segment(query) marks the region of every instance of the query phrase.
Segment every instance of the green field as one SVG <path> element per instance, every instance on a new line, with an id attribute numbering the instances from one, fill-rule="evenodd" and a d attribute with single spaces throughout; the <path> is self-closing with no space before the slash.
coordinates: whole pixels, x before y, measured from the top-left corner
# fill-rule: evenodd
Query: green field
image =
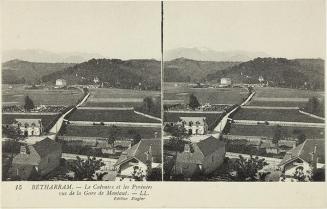
<path id="1" fill-rule="evenodd" d="M 76 109 L 72 114 L 68 119 L 68 120 L 73 121 L 83 121 L 104 122 L 121 122 L 152 123 L 160 123 L 160 121 L 137 114 L 132 110 L 109 110 L 81 109 Z"/>
<path id="2" fill-rule="evenodd" d="M 29 96 L 33 101 L 35 105 L 60 105 L 67 106 L 75 104 L 83 95 L 81 91 L 77 89 L 67 90 L 60 90 L 55 89 L 51 90 L 45 89 L 37 89 L 33 90 L 29 89 L 24 89 L 23 85 L 10 85 L 13 87 L 9 89 L 9 85 L 2 85 L 2 105 L 24 105 L 24 100 L 25 96 Z"/>
<path id="3" fill-rule="evenodd" d="M 250 109 L 240 108 L 233 117 L 234 120 L 245 120 L 266 121 L 277 121 L 294 122 L 298 122 L 317 123 L 324 123 L 324 121 L 319 119 L 314 118 L 303 114 L 298 111 L 299 110 L 276 109 Z"/>
<path id="4" fill-rule="evenodd" d="M 246 125 L 232 124 L 231 128 L 229 132 L 230 135 L 252 136 L 258 136 L 273 137 L 275 132 L 276 128 L 275 126 L 257 125 Z M 306 138 L 324 138 L 324 129 L 322 128 L 297 127 L 292 127 L 280 126 L 280 130 L 281 130 L 283 136 L 288 137 L 296 138 L 297 137 L 299 132 L 301 132 L 305 134 Z"/>
<path id="5" fill-rule="evenodd" d="M 114 130 L 109 126 L 79 126 L 67 125 L 64 129 L 63 133 L 61 133 L 61 135 L 68 136 L 72 136 L 91 137 L 100 137 L 107 138 L 112 134 L 112 130 Z M 134 136 L 136 134 L 140 134 L 141 137 L 147 139 L 151 139 L 155 137 L 155 132 L 157 132 L 157 137 L 159 138 L 161 134 L 161 129 L 160 127 L 156 128 L 150 127 L 117 127 L 119 137 L 125 138 L 129 138 Z"/>
<path id="6" fill-rule="evenodd" d="M 190 88 L 183 86 L 184 87 L 179 87 L 167 89 L 164 90 L 164 100 L 183 100 L 185 104 L 189 104 L 189 96 L 193 93 L 198 99 L 201 104 L 209 103 L 212 104 L 240 104 L 243 100 L 243 99 L 247 97 L 248 93 L 249 92 L 245 89 L 241 88 Z"/>

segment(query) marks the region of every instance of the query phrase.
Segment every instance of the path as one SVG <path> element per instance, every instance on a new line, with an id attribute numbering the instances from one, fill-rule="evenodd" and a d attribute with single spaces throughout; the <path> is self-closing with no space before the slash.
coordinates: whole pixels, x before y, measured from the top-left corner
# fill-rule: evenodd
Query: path
<path id="1" fill-rule="evenodd" d="M 72 108 L 65 113 L 59 118 L 55 124 L 49 131 L 49 133 L 52 133 L 57 134 L 62 126 L 62 125 L 64 121 L 64 119 L 75 107 Z M 90 95 L 90 93 L 87 93 L 81 102 L 76 105 L 76 108 L 78 108 L 80 106 L 87 100 Z"/>
<path id="2" fill-rule="evenodd" d="M 245 101 L 240 105 L 236 107 L 229 112 L 225 115 L 214 129 L 215 133 L 216 132 L 218 133 L 211 135 L 214 136 L 216 138 L 220 138 L 221 134 L 225 127 L 228 122 L 229 118 L 229 116 L 239 108 L 241 107 L 239 106 L 243 106 L 245 105 L 251 100 L 255 93 L 254 91 L 253 93 L 251 93 Z"/>

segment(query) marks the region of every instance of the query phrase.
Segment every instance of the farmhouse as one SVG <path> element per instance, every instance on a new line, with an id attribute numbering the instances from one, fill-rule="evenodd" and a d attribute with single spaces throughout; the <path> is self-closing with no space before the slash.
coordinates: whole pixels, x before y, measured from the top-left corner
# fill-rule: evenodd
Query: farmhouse
<path id="1" fill-rule="evenodd" d="M 61 88 L 66 86 L 67 84 L 66 80 L 62 79 L 57 79 L 56 82 L 56 87 L 57 87 Z"/>
<path id="2" fill-rule="evenodd" d="M 43 130 L 42 123 L 41 124 L 41 119 L 28 119 L 26 118 L 22 119 L 18 118 L 16 119 L 15 120 L 14 125 L 18 127 L 20 131 L 21 135 L 28 136 L 37 136 L 41 135 L 41 134 Z"/>
<path id="3" fill-rule="evenodd" d="M 43 176 L 47 174 L 52 171 L 59 166 L 62 153 L 61 145 L 54 141 L 49 138 L 46 138 L 41 141 L 36 143 L 33 145 L 22 145 L 20 149 L 20 153 L 16 155 L 13 159 L 11 168 L 9 170 L 8 176 L 14 179 L 30 180 L 32 178 L 38 176 Z"/>
<path id="4" fill-rule="evenodd" d="M 305 173 L 311 173 L 314 169 L 321 168 L 325 166 L 325 144 L 323 139 L 308 139 L 293 149 L 286 153 L 283 159 L 279 165 L 283 171 L 285 175 L 286 181 L 293 180 L 293 176 L 297 169 L 301 169 Z"/>
<path id="5" fill-rule="evenodd" d="M 218 86 L 223 87 L 227 87 L 232 85 L 232 81 L 231 78 L 221 78 L 220 83 L 220 85 Z"/>
<path id="6" fill-rule="evenodd" d="M 203 135 L 207 133 L 208 129 L 208 125 L 205 117 L 180 117 L 183 127 L 187 130 L 189 134 L 196 135 Z"/>
<path id="7" fill-rule="evenodd" d="M 199 174 L 210 174 L 220 166 L 221 166 L 224 160 L 226 151 L 225 148 L 225 142 L 211 136 L 206 139 L 194 144 L 185 144 L 184 151 L 177 153 L 175 165 L 172 172 L 176 175 L 183 175 L 185 179 L 189 179 Z"/>
<path id="8" fill-rule="evenodd" d="M 153 139 L 142 139 L 141 141 L 123 152 L 122 153 L 115 165 L 118 171 L 117 175 L 119 179 L 130 179 L 134 171 L 136 171 L 145 175 L 146 175 L 148 168 L 154 168 L 161 164 L 161 141 Z"/>

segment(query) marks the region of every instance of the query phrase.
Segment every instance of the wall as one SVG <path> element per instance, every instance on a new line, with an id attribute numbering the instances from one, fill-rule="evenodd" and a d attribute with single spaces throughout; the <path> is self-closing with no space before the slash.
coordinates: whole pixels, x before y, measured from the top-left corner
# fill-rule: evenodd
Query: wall
<path id="1" fill-rule="evenodd" d="M 226 151 L 224 146 L 222 147 L 221 147 L 217 150 L 204 158 L 203 168 L 203 172 L 206 174 L 208 174 L 212 172 L 222 165 L 222 164 L 224 160 Z"/>
<path id="2" fill-rule="evenodd" d="M 41 161 L 38 167 L 38 170 L 42 176 L 47 174 L 52 171 L 60 165 L 60 160 L 62 153 L 61 147 L 60 149 L 59 149 L 48 154 L 48 155 L 41 158 Z"/>

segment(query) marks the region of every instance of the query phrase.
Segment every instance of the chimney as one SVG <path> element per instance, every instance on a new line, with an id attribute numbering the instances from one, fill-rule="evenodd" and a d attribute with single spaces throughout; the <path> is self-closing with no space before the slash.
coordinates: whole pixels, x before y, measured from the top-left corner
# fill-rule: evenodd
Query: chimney
<path id="1" fill-rule="evenodd" d="M 189 144 L 185 144 L 184 147 L 184 152 L 190 152 L 190 145 Z"/>
<path id="2" fill-rule="evenodd" d="M 27 151 L 25 145 L 21 145 L 20 148 L 20 154 L 27 154 Z"/>
<path id="3" fill-rule="evenodd" d="M 154 138 L 157 139 L 158 133 L 159 132 L 154 132 Z"/>
<path id="4" fill-rule="evenodd" d="M 149 154 L 152 154 L 152 145 L 150 145 L 149 147 L 149 151 L 148 149 Z"/>

